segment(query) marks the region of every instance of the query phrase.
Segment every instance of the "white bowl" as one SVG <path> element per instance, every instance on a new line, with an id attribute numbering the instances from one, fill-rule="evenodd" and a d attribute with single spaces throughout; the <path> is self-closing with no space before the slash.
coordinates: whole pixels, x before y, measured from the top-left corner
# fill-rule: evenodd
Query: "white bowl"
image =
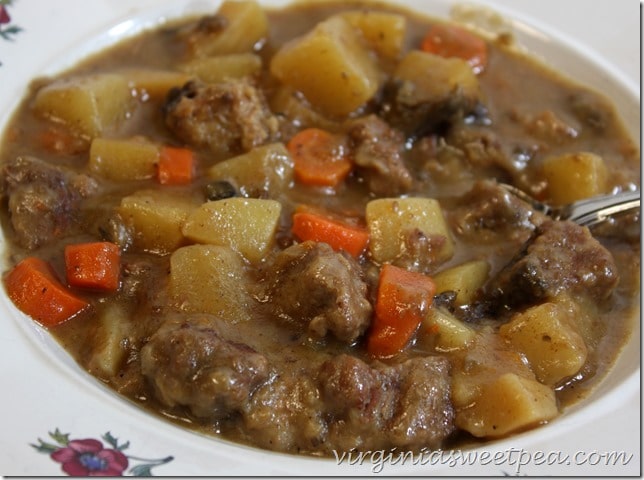
<path id="1" fill-rule="evenodd" d="M 69 439 L 97 439 L 110 448 L 106 433 L 117 439 L 129 461 L 124 476 L 136 473 L 147 465 L 154 475 L 174 476 L 257 475 L 436 475 L 640 475 L 640 327 L 637 321 L 631 339 L 610 373 L 589 398 L 575 405 L 549 425 L 467 452 L 446 452 L 405 458 L 376 454 L 347 458 L 343 462 L 271 453 L 195 434 L 139 410 L 81 370 L 47 333 L 19 312 L 3 294 L 0 298 L 0 360 L 2 395 L 0 438 L 0 475 L 50 476 L 64 474 L 59 464 L 33 446 L 65 440 L 53 433 L 69 434 Z M 639 9 L 635 1 L 592 0 L 541 1 L 523 0 L 478 1 L 467 4 L 487 7 L 501 14 L 522 45 L 558 70 L 610 96 L 635 139 L 640 137 L 639 46 Z M 140 31 L 186 13 L 215 11 L 218 2 L 166 0 L 38 1 L 16 0 L 7 8 L 12 21 L 0 27 L 17 26 L 21 28 L 9 41 L 0 39 L 0 132 L 4 129 L 32 77 L 60 72 L 94 51 Z M 401 3 L 434 16 L 447 17 L 458 2 L 447 0 L 411 0 Z M 264 1 L 272 5 L 286 5 L 286 0 Z"/>

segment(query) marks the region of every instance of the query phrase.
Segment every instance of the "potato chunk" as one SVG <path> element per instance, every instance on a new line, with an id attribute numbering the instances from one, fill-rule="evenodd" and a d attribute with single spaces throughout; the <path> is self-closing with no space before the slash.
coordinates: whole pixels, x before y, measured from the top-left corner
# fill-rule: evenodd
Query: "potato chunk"
<path id="1" fill-rule="evenodd" d="M 293 179 L 293 172 L 294 166 L 293 161 L 288 151 L 282 143 L 274 143 L 268 145 L 257 147 L 246 153 L 221 162 L 210 168 L 207 173 L 210 178 L 218 180 L 227 180 L 234 184 L 243 196 L 250 197 L 264 197 L 275 198 L 291 186 Z"/>
<path id="2" fill-rule="evenodd" d="M 361 32 L 369 48 L 376 52 L 381 57 L 387 59 L 395 59 L 399 57 L 404 43 L 406 32 L 406 20 L 404 16 L 399 14 L 383 12 L 367 11 L 352 11 L 340 14 L 349 24 Z"/>
<path id="3" fill-rule="evenodd" d="M 199 57 L 237 53 L 252 52 L 258 42 L 264 41 L 268 35 L 268 20 L 266 14 L 258 2 L 251 0 L 225 0 L 221 5 L 212 21 L 212 24 L 200 23 L 203 28 L 197 27 L 197 31 L 188 37 L 188 43 L 189 49 L 193 55 Z"/>
<path id="4" fill-rule="evenodd" d="M 117 210 L 127 226 L 134 231 L 134 247 L 146 251 L 163 255 L 170 253 L 183 244 L 185 240 L 181 230 L 182 226 L 190 214 L 197 206 L 194 202 L 181 196 L 173 195 L 161 190 L 142 190 L 123 198 Z"/>
<path id="5" fill-rule="evenodd" d="M 394 73 L 394 77 L 402 83 L 398 96 L 399 100 L 410 105 L 443 103 L 449 100 L 451 96 L 458 94 L 459 98 L 475 100 L 481 96 L 478 80 L 470 65 L 464 60 L 457 58 L 447 58 L 413 49 L 399 63 Z"/>
<path id="6" fill-rule="evenodd" d="M 536 426 L 558 416 L 558 411 L 554 391 L 550 388 L 534 380 L 512 373 L 506 373 L 499 376 L 492 382 L 482 385 L 479 393 L 472 404 L 458 412 L 456 416 L 456 425 L 477 437 L 499 437 Z"/>
<path id="7" fill-rule="evenodd" d="M 515 349 L 524 354 L 531 366 L 538 380 L 547 385 L 553 386 L 562 380 L 576 374 L 584 365 L 587 355 L 587 347 L 578 330 L 573 313 L 562 304 L 554 303 L 546 303 L 528 309 L 524 312 L 516 314 L 510 322 L 501 326 L 498 332 L 513 345 Z"/>
<path id="8" fill-rule="evenodd" d="M 245 287 L 248 283 L 242 258 L 230 248 L 212 245 L 193 245 L 180 248 L 173 253 L 170 259 L 170 275 L 168 287 L 171 300 L 176 307 L 186 312 L 203 312 L 213 314 L 235 323 L 249 317 L 251 298 Z"/>
<path id="9" fill-rule="evenodd" d="M 40 89 L 35 96 L 33 107 L 37 113 L 56 122 L 62 123 L 78 134 L 86 137 L 93 138 L 115 129 L 126 119 L 127 115 L 135 105 L 127 80 L 122 75 L 110 73 L 103 73 L 70 78 L 60 79 Z"/>
<path id="10" fill-rule="evenodd" d="M 127 346 L 131 328 L 127 321 L 128 315 L 124 308 L 117 304 L 107 304 L 106 308 L 100 312 L 94 333 L 95 337 L 92 343 L 96 345 L 88 362 L 88 370 L 94 375 L 101 377 L 111 377 L 117 374 L 126 357 L 128 351 Z"/>
<path id="11" fill-rule="evenodd" d="M 159 157 L 159 146 L 141 138 L 123 139 L 111 139 L 99 137 L 92 140 L 90 148 L 89 167 L 91 171 L 105 178 L 117 181 L 140 180 L 154 177 L 156 173 L 156 168 Z"/>
<path id="12" fill-rule="evenodd" d="M 490 266 L 486 260 L 473 260 L 442 271 L 434 275 L 433 278 L 436 284 L 437 293 L 452 291 L 456 293 L 456 298 L 455 303 L 460 306 L 471 303 L 477 292 L 483 285 L 487 279 L 490 270 Z"/>
<path id="13" fill-rule="evenodd" d="M 366 220 L 370 236 L 369 250 L 374 260 L 380 263 L 393 263 L 404 251 L 405 238 L 414 232 L 418 232 L 428 238 L 435 247 L 431 253 L 435 263 L 444 262 L 452 257 L 454 250 L 452 238 L 438 201 L 430 198 L 383 198 L 370 201 L 366 207 Z"/>
<path id="14" fill-rule="evenodd" d="M 237 79 L 242 77 L 255 75 L 260 71 L 262 64 L 261 58 L 257 54 L 249 53 L 240 53 L 200 58 L 196 58 L 180 66 L 181 70 L 198 78 L 202 81 L 208 83 L 216 83 L 232 79 Z"/>
<path id="15" fill-rule="evenodd" d="M 349 22 L 340 16 L 334 16 L 320 23 L 308 33 L 287 43 L 276 53 L 271 62 L 270 70 L 279 80 L 301 92 L 309 102 L 325 114 L 342 116 L 351 113 L 370 99 L 378 90 L 381 80 L 381 76 L 375 61 L 371 56 L 360 35 Z"/>
<path id="16" fill-rule="evenodd" d="M 182 86 L 194 76 L 189 73 L 168 70 L 145 68 L 130 68 L 122 71 L 121 73 L 127 80 L 130 86 L 138 91 L 138 96 L 144 100 L 150 99 L 157 100 L 161 100 L 165 98 L 169 91 L 173 88 Z"/>
<path id="17" fill-rule="evenodd" d="M 540 167 L 540 172 L 547 185 L 546 194 L 550 201 L 557 204 L 565 204 L 607 192 L 607 169 L 603 158 L 592 153 L 582 152 L 545 158 Z"/>
<path id="18" fill-rule="evenodd" d="M 207 202 L 192 213 L 185 223 L 182 230 L 183 234 L 191 240 L 200 243 L 227 246 L 238 252 L 251 262 L 260 262 L 268 252 L 273 243 L 281 212 L 281 204 L 275 200 L 263 199 L 229 198 L 227 199 Z"/>
<path id="19" fill-rule="evenodd" d="M 465 348 L 473 342 L 476 335 L 475 331 L 453 315 L 448 310 L 439 307 L 433 306 L 429 311 L 426 317 L 422 322 L 418 337 L 419 341 L 434 348 L 437 352 L 449 352 Z"/>

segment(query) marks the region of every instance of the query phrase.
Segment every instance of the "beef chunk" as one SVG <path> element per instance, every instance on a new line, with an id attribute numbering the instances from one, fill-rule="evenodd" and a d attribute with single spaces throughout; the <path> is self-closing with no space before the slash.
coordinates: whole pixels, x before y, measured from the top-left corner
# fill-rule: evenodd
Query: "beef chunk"
<path id="1" fill-rule="evenodd" d="M 455 87 L 449 94 L 435 96 L 431 89 L 428 93 L 425 88 L 412 81 L 403 81 L 397 80 L 388 83 L 385 87 L 382 115 L 392 124 L 397 125 L 404 133 L 406 137 L 414 140 L 433 133 L 444 134 L 454 125 L 459 124 L 466 120 L 469 123 L 489 123 L 488 113 L 486 108 L 477 96 L 473 94 L 471 89 Z"/>
<path id="2" fill-rule="evenodd" d="M 449 220 L 453 231 L 464 238 L 479 239 L 501 235 L 507 239 L 512 238 L 523 243 L 529 239 L 536 227 L 548 218 L 532 209 L 528 204 L 521 200 L 493 181 L 483 180 L 475 183 L 470 191 L 459 200 L 454 210 L 450 213 Z"/>
<path id="3" fill-rule="evenodd" d="M 119 295 L 139 304 L 146 305 L 155 304 L 155 300 L 157 296 L 166 286 L 164 281 L 168 276 L 163 274 L 167 271 L 167 265 L 163 262 L 153 262 L 142 255 L 124 255 L 121 259 L 121 286 Z"/>
<path id="4" fill-rule="evenodd" d="M 578 91 L 571 94 L 567 100 L 571 112 L 580 122 L 584 127 L 595 133 L 602 133 L 606 130 L 608 125 L 613 121 L 614 111 L 609 104 L 594 93 L 589 91 Z"/>
<path id="5" fill-rule="evenodd" d="M 286 319 L 294 324 L 308 324 L 308 330 L 318 337 L 322 337 L 330 333 L 343 342 L 352 343 L 365 332 L 370 323 L 372 307 L 367 298 L 367 284 L 363 281 L 358 264 L 349 256 L 335 251 L 327 244 L 308 241 L 288 248 L 280 253 L 273 264 L 269 276 L 269 294 L 276 316 Z"/>
<path id="6" fill-rule="evenodd" d="M 475 172 L 498 172 L 505 175 L 512 174 L 515 169 L 512 158 L 508 155 L 498 134 L 486 126 L 471 125 L 461 123 L 454 125 L 445 138 L 448 144 L 459 151 L 466 164 L 466 168 Z"/>
<path id="7" fill-rule="evenodd" d="M 561 118 L 554 112 L 550 110 L 545 110 L 535 114 L 518 111 L 514 111 L 510 113 L 512 119 L 518 123 L 523 125 L 525 132 L 533 138 L 545 142 L 549 145 L 559 145 L 564 144 L 575 138 L 579 135 L 578 129 Z"/>
<path id="8" fill-rule="evenodd" d="M 183 39 L 192 51 L 199 51 L 199 45 L 210 37 L 215 37 L 221 34 L 229 25 L 229 20 L 223 15 L 214 14 L 203 16 L 194 24 L 187 27 L 179 32 L 179 38 Z"/>
<path id="9" fill-rule="evenodd" d="M 51 165 L 34 157 L 17 157 L 16 159 L 5 164 L 2 171 L 4 193 L 8 198 L 8 207 L 11 223 L 15 232 L 17 241 L 23 248 L 34 249 L 46 244 L 55 239 L 80 231 L 80 208 L 82 200 L 95 194 L 98 190 L 98 185 L 94 179 L 85 175 L 76 173 L 65 168 Z"/>
<path id="10" fill-rule="evenodd" d="M 188 82 L 182 88 L 171 90 L 164 106 L 165 124 L 181 140 L 191 145 L 222 153 L 240 153 L 269 142 L 274 138 L 278 129 L 278 122 L 267 107 L 264 95 L 247 80 L 238 80 L 234 82 L 211 84 L 206 84 L 195 81 Z"/>
<path id="11" fill-rule="evenodd" d="M 226 339 L 220 321 L 213 317 L 202 315 L 167 320 L 141 350 L 141 362 L 142 372 L 152 385 L 157 398 L 168 407 L 185 406 L 197 417 L 217 419 L 242 410 L 246 405 L 255 389 L 268 380 L 271 372 L 266 358 L 247 345 Z"/>
<path id="12" fill-rule="evenodd" d="M 393 366 L 377 363 L 371 366 L 352 356 L 342 354 L 324 363 L 321 368 L 318 377 L 322 396 L 332 417 L 329 426 L 329 445 L 347 451 L 354 448 L 362 450 L 392 448 L 440 448 L 443 442 L 454 430 L 454 412 L 450 398 L 450 386 L 449 363 L 444 357 L 415 358 Z"/>
<path id="13" fill-rule="evenodd" d="M 521 253 L 492 280 L 487 290 L 496 303 L 500 305 L 517 306 L 534 303 L 555 296 L 565 290 L 577 295 L 584 295 L 598 300 L 607 298 L 616 286 L 618 279 L 618 271 L 612 256 L 591 234 L 588 229 L 569 221 L 554 221 L 548 220 L 539 226 Z"/>
<path id="14" fill-rule="evenodd" d="M 412 177 L 403 161 L 402 153 L 405 145 L 405 139 L 402 133 L 394 129 L 376 115 L 370 115 L 350 122 L 348 126 L 348 134 L 353 143 L 354 159 L 358 173 L 366 182 L 372 192 L 380 196 L 393 196 L 408 191 L 412 185 Z"/>
<path id="15" fill-rule="evenodd" d="M 346 416 L 353 410 L 367 414 L 369 406 L 373 404 L 382 393 L 381 389 L 382 381 L 378 372 L 371 368 L 368 364 L 357 358 L 346 354 L 342 354 L 324 363 L 319 371 L 319 380 L 322 386 L 322 393 L 329 412 L 336 416 Z"/>
<path id="16" fill-rule="evenodd" d="M 423 445 L 436 449 L 440 447 L 444 439 L 455 430 L 454 421 L 454 413 L 451 401 L 451 383 L 449 373 L 449 362 L 443 357 L 426 357 L 413 359 L 385 370 L 385 374 L 395 382 L 398 387 L 398 397 L 392 418 L 388 422 L 387 428 L 389 438 L 394 446 L 409 448 L 419 448 Z"/>
<path id="17" fill-rule="evenodd" d="M 316 450 L 326 435 L 326 424 L 322 414 L 323 410 L 318 390 L 313 381 L 304 373 L 292 373 L 283 372 L 272 381 L 259 388 L 254 395 L 242 414 L 245 427 L 253 444 L 273 450 L 307 452 Z"/>

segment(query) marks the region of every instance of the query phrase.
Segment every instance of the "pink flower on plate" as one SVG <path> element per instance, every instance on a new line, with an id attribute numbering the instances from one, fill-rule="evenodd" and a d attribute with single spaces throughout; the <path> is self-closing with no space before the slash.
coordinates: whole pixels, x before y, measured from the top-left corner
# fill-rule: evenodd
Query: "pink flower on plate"
<path id="1" fill-rule="evenodd" d="M 0 24 L 7 24 L 11 22 L 11 18 L 10 17 L 7 9 L 5 5 L 0 4 Z"/>
<path id="2" fill-rule="evenodd" d="M 124 476 L 130 462 L 134 462 L 128 473 L 134 476 L 152 476 L 152 469 L 169 463 L 175 460 L 173 456 L 151 459 L 128 455 L 122 452 L 130 448 L 130 441 L 121 442 L 108 431 L 101 438 L 109 448 L 105 448 L 102 442 L 94 438 L 78 439 L 70 440 L 70 434 L 61 432 L 57 427 L 54 432 L 49 432 L 50 441 L 39 438 L 37 443 L 30 444 L 37 452 L 47 454 L 52 460 L 62 464 L 62 471 L 71 476 L 81 476 L 85 477 L 96 476 Z"/>
<path id="3" fill-rule="evenodd" d="M 128 459 L 121 451 L 113 449 L 106 449 L 101 442 L 95 439 L 82 439 L 80 440 L 70 440 L 66 446 L 51 453 L 51 458 L 56 461 L 62 464 L 62 470 L 70 476 L 121 476 L 128 465 Z"/>

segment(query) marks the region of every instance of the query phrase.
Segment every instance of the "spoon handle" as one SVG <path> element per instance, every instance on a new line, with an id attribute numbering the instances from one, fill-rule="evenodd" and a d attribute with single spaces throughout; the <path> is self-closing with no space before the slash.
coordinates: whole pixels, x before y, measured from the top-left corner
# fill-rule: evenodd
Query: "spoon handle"
<path id="1" fill-rule="evenodd" d="M 620 193 L 595 197 L 568 205 L 560 211 L 558 215 L 560 219 L 567 219 L 584 226 L 590 226 L 600 223 L 617 214 L 630 212 L 640 208 L 640 191 L 628 191 Z"/>

